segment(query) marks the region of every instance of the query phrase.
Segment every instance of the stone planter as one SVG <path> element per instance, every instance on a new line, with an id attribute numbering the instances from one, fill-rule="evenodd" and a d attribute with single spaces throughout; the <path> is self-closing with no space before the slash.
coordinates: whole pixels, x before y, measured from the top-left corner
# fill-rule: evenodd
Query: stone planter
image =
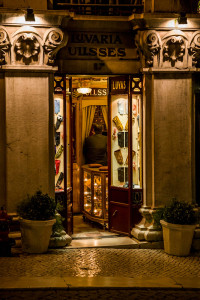
<path id="1" fill-rule="evenodd" d="M 188 256 L 190 252 L 193 237 L 195 228 L 196 228 L 196 225 L 185 225 L 173 224 L 166 222 L 162 219 L 160 222 L 162 226 L 163 230 L 164 248 L 165 252 L 171 255 L 182 256 Z"/>
<path id="2" fill-rule="evenodd" d="M 22 241 L 22 249 L 24 252 L 33 253 L 43 253 L 47 252 L 50 238 L 52 232 L 52 228 L 53 224 L 57 221 L 55 219 L 42 221 L 29 220 L 21 219 L 20 222 L 20 226 Z"/>

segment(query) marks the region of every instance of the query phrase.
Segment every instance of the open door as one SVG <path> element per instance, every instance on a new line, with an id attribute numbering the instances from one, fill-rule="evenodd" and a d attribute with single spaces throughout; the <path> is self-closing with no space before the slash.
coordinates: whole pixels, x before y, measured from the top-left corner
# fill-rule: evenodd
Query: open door
<path id="1" fill-rule="evenodd" d="M 55 197 L 57 205 L 57 209 L 63 218 L 63 224 L 66 231 L 70 236 L 73 232 L 73 212 L 72 171 L 72 136 L 71 127 L 72 110 L 71 89 L 71 78 L 66 78 L 66 76 L 55 76 L 54 83 L 54 115 L 55 137 Z"/>
<path id="2" fill-rule="evenodd" d="M 128 161 L 128 153 L 130 141 L 128 135 L 129 116 L 128 112 L 130 109 L 131 101 L 129 93 L 129 78 L 124 76 L 114 77 L 109 78 L 109 148 L 108 159 L 110 173 L 109 180 L 109 230 L 115 232 L 129 234 L 130 232 L 131 209 L 130 208 L 130 189 L 129 182 L 132 181 L 130 177 L 131 176 L 126 160 Z"/>
<path id="3" fill-rule="evenodd" d="M 137 224 L 140 220 L 138 216 L 142 198 L 142 165 L 141 156 L 142 144 L 141 146 L 142 139 L 141 135 L 142 131 L 141 125 L 142 107 L 141 99 L 142 89 L 141 78 L 138 76 L 118 76 L 118 77 L 109 77 L 109 126 L 108 161 L 110 173 L 109 176 L 109 230 L 111 231 L 130 235 L 131 230 L 133 225 Z"/>

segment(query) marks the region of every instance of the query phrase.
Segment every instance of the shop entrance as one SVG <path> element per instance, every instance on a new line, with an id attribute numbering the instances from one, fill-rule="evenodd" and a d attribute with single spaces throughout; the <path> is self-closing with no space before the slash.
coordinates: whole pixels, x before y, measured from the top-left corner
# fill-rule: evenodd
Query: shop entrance
<path id="1" fill-rule="evenodd" d="M 64 218 L 65 229 L 71 235 L 76 225 L 77 216 L 81 214 L 84 220 L 88 220 L 94 224 L 110 231 L 122 234 L 130 234 L 131 228 L 140 221 L 139 209 L 142 204 L 142 158 L 141 154 L 142 144 L 142 88 L 140 76 L 120 76 L 116 77 L 98 76 L 55 76 L 54 89 L 54 96 L 55 112 L 54 116 L 55 134 L 55 187 L 56 199 L 60 211 Z M 95 124 L 100 125 L 101 129 L 102 142 L 107 139 L 107 157 L 106 162 L 97 160 L 88 161 L 88 149 L 84 151 L 87 138 L 93 136 Z"/>

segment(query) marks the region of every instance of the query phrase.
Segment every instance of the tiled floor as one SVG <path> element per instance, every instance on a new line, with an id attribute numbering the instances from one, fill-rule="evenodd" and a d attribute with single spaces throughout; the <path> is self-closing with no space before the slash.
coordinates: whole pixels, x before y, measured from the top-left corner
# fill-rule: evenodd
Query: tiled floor
<path id="1" fill-rule="evenodd" d="M 102 226 L 100 224 L 89 222 L 91 221 L 83 221 L 82 215 L 77 215 L 75 216 L 74 217 L 74 233 L 72 236 L 72 241 L 69 247 L 68 248 L 84 248 L 107 247 L 111 247 L 115 248 L 118 247 L 129 248 L 135 245 L 137 245 L 137 243 L 130 238 L 126 236 L 121 236 L 115 233 L 109 232 L 108 230 L 104 230 Z"/>

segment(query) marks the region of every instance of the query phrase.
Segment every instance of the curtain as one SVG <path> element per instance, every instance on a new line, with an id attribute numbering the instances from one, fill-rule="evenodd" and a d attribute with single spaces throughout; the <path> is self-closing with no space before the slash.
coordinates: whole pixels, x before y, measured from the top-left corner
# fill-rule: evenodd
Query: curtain
<path id="1" fill-rule="evenodd" d="M 82 111 L 82 141 L 84 144 L 85 138 L 87 138 L 88 137 L 91 129 L 95 113 L 96 107 L 95 105 L 91 105 L 91 106 L 84 107 Z"/>
<path id="2" fill-rule="evenodd" d="M 101 105 L 102 111 L 102 112 L 106 126 L 107 130 L 108 128 L 108 106 L 106 105 L 102 106 Z"/>

